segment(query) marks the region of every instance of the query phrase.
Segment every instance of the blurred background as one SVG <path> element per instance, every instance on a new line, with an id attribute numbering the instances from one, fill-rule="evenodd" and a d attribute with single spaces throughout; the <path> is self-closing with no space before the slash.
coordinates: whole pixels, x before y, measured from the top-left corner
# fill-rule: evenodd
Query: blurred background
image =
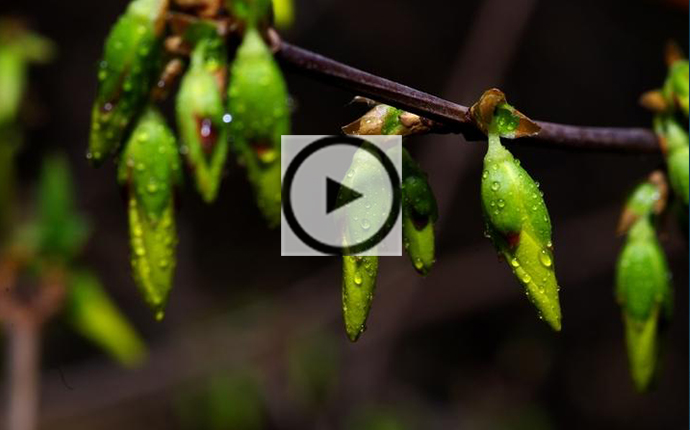
<path id="1" fill-rule="evenodd" d="M 42 357 L 41 428 L 54 430 L 165 429 L 580 429 L 585 428 L 672 429 L 688 428 L 688 247 L 673 219 L 664 223 L 662 240 L 669 257 L 676 288 L 675 318 L 664 335 L 663 369 L 654 392 L 637 395 L 629 377 L 620 312 L 613 298 L 614 266 L 622 241 L 614 235 L 621 204 L 630 188 L 663 162 L 659 156 L 615 155 L 510 146 L 542 188 L 551 214 L 564 320 L 562 333 L 554 333 L 537 316 L 518 283 L 483 235 L 479 191 L 484 143 L 466 143 L 460 136 L 429 136 L 410 139 L 409 146 L 428 173 L 440 206 L 438 263 L 427 279 L 418 278 L 406 257 L 383 259 L 368 330 L 355 345 L 345 339 L 340 306 L 340 261 L 336 258 L 281 258 L 279 231 L 266 229 L 242 170 L 230 162 L 218 202 L 205 206 L 188 179 L 180 197 L 178 264 L 175 285 L 165 321 L 156 324 L 130 278 L 126 207 L 115 179 L 114 164 L 92 169 L 84 159 L 97 67 L 105 37 L 127 1 L 67 2 L 36 0 L 0 3 L 0 16 L 17 16 L 56 43 L 59 51 L 55 62 L 31 69 L 27 103 L 31 108 L 23 146 L 18 158 L 20 196 L 32 189 L 42 157 L 57 151 L 67 153 L 76 182 L 78 208 L 92 220 L 93 233 L 81 260 L 99 274 L 110 294 L 138 329 L 149 347 L 148 361 L 138 370 L 124 370 L 57 320 L 46 328 Z M 662 48 L 672 38 L 688 53 L 688 1 L 634 0 L 425 0 L 296 0 L 294 26 L 282 34 L 286 40 L 365 70 L 466 105 L 473 103 L 487 87 L 500 86 L 514 105 L 534 119 L 574 124 L 649 127 L 653 117 L 636 104 L 641 92 L 660 86 L 666 74 Z M 294 99 L 293 134 L 334 134 L 363 111 L 348 104 L 353 95 L 287 72 L 288 86 Z"/>

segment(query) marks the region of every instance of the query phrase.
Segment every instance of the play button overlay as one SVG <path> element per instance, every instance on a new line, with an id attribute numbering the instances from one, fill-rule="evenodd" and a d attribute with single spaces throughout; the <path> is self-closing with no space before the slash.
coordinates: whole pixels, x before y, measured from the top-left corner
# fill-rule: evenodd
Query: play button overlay
<path id="1" fill-rule="evenodd" d="M 282 136 L 281 157 L 282 191 L 281 256 L 361 255 L 402 256 L 401 209 L 400 193 L 402 140 L 400 136 Z"/>
<path id="2" fill-rule="evenodd" d="M 326 215 L 362 197 L 362 194 L 330 178 L 326 178 L 327 182 L 326 190 L 327 202 Z"/>

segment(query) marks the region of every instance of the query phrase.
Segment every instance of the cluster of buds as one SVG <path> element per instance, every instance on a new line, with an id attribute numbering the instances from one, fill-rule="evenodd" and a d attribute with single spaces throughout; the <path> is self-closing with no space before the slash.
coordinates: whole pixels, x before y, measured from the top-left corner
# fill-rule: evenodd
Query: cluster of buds
<path id="1" fill-rule="evenodd" d="M 174 275 L 177 236 L 175 225 L 175 189 L 182 180 L 180 156 L 184 156 L 199 193 L 206 202 L 213 202 L 218 194 L 228 154 L 232 148 L 246 168 L 261 210 L 270 225 L 277 225 L 280 218 L 280 135 L 288 134 L 290 125 L 286 84 L 269 48 L 261 35 L 271 16 L 271 0 L 133 0 L 108 35 L 98 73 L 98 90 L 92 113 L 92 125 L 87 156 L 96 166 L 112 155 L 119 155 L 118 181 L 127 189 L 133 277 L 158 320 L 163 317 Z M 176 99 L 177 138 L 153 103 L 166 97 L 172 80 L 184 72 Z M 233 61 L 228 61 L 229 53 L 234 53 Z M 195 17 L 177 12 L 194 13 Z"/>

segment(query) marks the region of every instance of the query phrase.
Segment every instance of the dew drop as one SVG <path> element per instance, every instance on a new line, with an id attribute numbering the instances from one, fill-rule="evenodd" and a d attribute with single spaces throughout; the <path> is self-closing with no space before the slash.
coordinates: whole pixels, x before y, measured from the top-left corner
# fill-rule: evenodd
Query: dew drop
<path id="1" fill-rule="evenodd" d="M 547 267 L 551 267 L 552 265 L 552 260 L 549 254 L 546 250 L 542 250 L 539 255 L 539 259 L 543 266 Z"/>

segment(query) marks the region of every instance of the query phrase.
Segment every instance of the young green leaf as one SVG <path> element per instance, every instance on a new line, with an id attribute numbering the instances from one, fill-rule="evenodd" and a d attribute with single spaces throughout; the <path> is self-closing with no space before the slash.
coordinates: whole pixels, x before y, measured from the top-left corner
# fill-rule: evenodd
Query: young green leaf
<path id="1" fill-rule="evenodd" d="M 558 295 L 559 287 L 555 276 L 550 218 L 538 185 L 520 165 L 519 161 L 501 144 L 499 135 L 494 131 L 489 132 L 489 147 L 485 158 L 481 186 L 482 205 L 486 226 L 486 234 L 492 240 L 500 255 L 504 257 L 515 275 L 525 288 L 528 297 L 537 308 L 540 315 L 554 330 L 561 331 L 561 313 Z"/>
<path id="2" fill-rule="evenodd" d="M 206 202 L 212 202 L 217 195 L 229 146 L 227 138 L 227 126 L 224 121 L 225 110 L 226 52 L 222 38 L 215 34 L 199 41 L 192 54 L 190 67 L 181 82 L 176 104 L 177 120 L 185 155 L 195 177 L 197 189 Z"/>
<path id="3" fill-rule="evenodd" d="M 70 275 L 68 293 L 66 298 L 65 311 L 66 318 L 77 332 L 97 345 L 121 364 L 128 367 L 136 366 L 144 360 L 146 353 L 146 347 L 136 331 L 108 296 L 101 283 L 92 273 L 85 271 L 77 271 Z"/>
<path id="4" fill-rule="evenodd" d="M 664 253 L 659 244 L 649 215 L 636 221 L 630 229 L 626 243 L 619 257 L 616 270 L 616 298 L 623 310 L 623 314 L 631 375 L 636 387 L 640 391 L 646 391 L 653 378 L 657 366 L 658 344 L 658 323 L 660 318 L 669 318 L 672 311 L 672 288 L 670 282 L 670 274 Z"/>
<path id="5" fill-rule="evenodd" d="M 127 187 L 129 198 L 129 214 L 132 267 L 135 280 L 146 301 L 155 313 L 156 319 L 161 320 L 164 315 L 164 310 L 172 284 L 175 265 L 175 249 L 177 241 L 174 213 L 174 188 L 181 180 L 180 164 L 175 138 L 162 117 L 154 108 L 148 108 L 140 118 L 125 147 L 118 171 L 118 179 L 120 184 Z"/>
<path id="6" fill-rule="evenodd" d="M 129 128 L 144 105 L 152 85 L 155 72 L 160 66 L 159 56 L 161 52 L 164 21 L 168 7 L 168 0 L 133 0 L 112 29 L 106 41 L 103 58 L 99 65 L 98 76 L 98 91 L 92 111 L 91 131 L 87 156 L 96 164 L 100 164 L 105 158 L 118 150 Z"/>
<path id="7" fill-rule="evenodd" d="M 42 254 L 52 259 L 67 261 L 74 257 L 81 249 L 87 238 L 88 232 L 88 227 L 83 217 L 74 208 L 74 186 L 70 175 L 67 161 L 64 157 L 54 156 L 45 160 L 42 167 L 37 199 L 38 205 L 37 222 L 39 247 Z"/>
<path id="8" fill-rule="evenodd" d="M 231 141 L 241 163 L 245 166 L 257 197 L 258 205 L 269 225 L 276 226 L 280 222 L 281 204 L 281 183 L 280 152 L 281 136 L 288 134 L 290 126 L 287 89 L 282 74 L 271 53 L 256 29 L 250 28 L 246 33 L 231 69 L 230 77 L 228 109 L 233 119 L 230 125 Z"/>

